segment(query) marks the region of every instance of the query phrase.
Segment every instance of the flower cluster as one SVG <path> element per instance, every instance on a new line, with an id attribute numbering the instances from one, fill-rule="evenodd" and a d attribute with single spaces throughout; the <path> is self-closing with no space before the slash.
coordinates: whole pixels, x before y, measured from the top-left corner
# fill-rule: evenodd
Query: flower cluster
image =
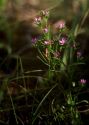
<path id="1" fill-rule="evenodd" d="M 41 30 L 42 32 L 40 40 L 35 39 L 37 38 L 32 39 L 32 42 L 36 44 L 41 50 L 40 52 L 42 56 L 45 60 L 42 61 L 46 63 L 47 63 L 51 62 L 52 63 L 48 65 L 55 65 L 56 68 L 58 63 L 58 66 L 60 62 L 60 67 L 62 67 L 64 69 L 63 67 L 67 67 L 65 66 L 68 65 L 68 60 L 67 60 L 71 54 L 76 52 L 76 57 L 77 61 L 81 61 L 79 60 L 82 56 L 82 53 L 77 48 L 77 45 L 75 41 L 74 41 L 70 43 L 69 42 L 68 40 L 70 40 L 70 34 L 68 37 L 68 32 L 66 35 L 65 30 L 66 28 L 67 30 L 66 24 L 65 26 L 65 21 L 63 20 L 58 21 L 55 25 L 55 28 L 60 30 L 57 30 L 57 35 L 58 35 L 55 40 L 55 37 L 52 33 L 50 29 L 50 26 L 48 22 L 49 12 L 47 11 L 41 11 L 41 15 L 40 16 L 35 18 L 35 22 Z M 86 82 L 86 80 L 85 79 L 81 79 L 80 82 L 81 84 L 85 84 Z M 69 50 L 66 51 L 65 52 L 65 48 L 70 49 L 72 48 L 73 51 L 72 52 Z M 45 62 L 47 59 L 52 61 Z M 66 53 L 69 51 L 70 52 L 70 55 L 69 54 L 69 53 Z M 73 55 L 70 57 L 73 58 Z M 56 62 L 56 64 L 53 63 Z M 44 56 L 45 54 L 45 58 Z M 77 50 L 77 53 L 76 51 Z M 64 64 L 61 64 L 62 63 Z"/>
<path id="2" fill-rule="evenodd" d="M 59 38 L 58 36 L 56 40 L 55 37 L 56 36 L 52 36 L 52 32 L 50 28 L 51 27 L 49 22 L 48 24 L 49 11 L 41 11 L 41 12 L 40 16 L 38 16 L 36 17 L 34 23 L 35 21 L 35 23 L 40 29 L 42 33 L 40 39 L 38 40 L 36 40 L 36 38 L 33 40 L 31 41 L 35 41 L 32 43 L 34 43 L 41 48 L 41 52 L 45 55 L 46 55 L 46 58 L 50 58 L 51 60 L 55 58 L 52 57 L 56 57 L 55 59 L 61 59 L 65 58 L 62 56 L 66 55 L 64 53 L 63 55 L 65 47 L 69 44 L 67 44 L 68 42 L 68 36 L 66 35 L 69 35 L 65 33 L 66 25 L 65 26 L 65 21 L 63 20 L 58 21 L 55 25 L 56 29 L 60 29 L 56 31 L 59 33 Z M 77 52 L 77 55 L 76 55 L 78 59 L 81 55 L 81 53 Z M 75 44 L 74 42 L 71 46 L 75 48 L 75 46 L 73 46 Z M 66 61 L 62 63 L 66 64 L 64 63 L 68 61 Z M 50 57 L 48 56 L 47 55 L 50 55 Z"/>

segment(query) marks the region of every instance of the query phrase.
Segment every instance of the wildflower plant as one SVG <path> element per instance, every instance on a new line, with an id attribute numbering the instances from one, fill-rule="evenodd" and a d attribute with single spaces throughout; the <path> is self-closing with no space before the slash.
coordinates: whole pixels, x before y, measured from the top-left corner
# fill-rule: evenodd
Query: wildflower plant
<path id="1" fill-rule="evenodd" d="M 73 35 L 69 30 L 69 32 L 65 32 L 69 29 L 67 29 L 64 21 L 59 21 L 59 22 L 55 28 L 57 28 L 57 35 L 52 34 L 52 29 L 50 28 L 52 28 L 48 21 L 49 17 L 49 12 L 42 11 L 39 17 L 35 18 L 35 21 L 34 22 L 37 27 L 42 31 L 42 34 L 40 38 L 36 40 L 35 41 L 35 45 L 38 49 L 41 55 L 41 58 L 39 57 L 44 63 L 50 67 L 50 70 L 60 70 L 68 68 L 71 64 L 75 63 L 73 59 L 75 55 L 75 51 L 77 53 L 76 56 L 79 59 L 81 56 L 81 52 L 77 51 L 77 49 L 75 43 L 75 39 Z"/>
<path id="2" fill-rule="evenodd" d="M 75 37 L 71 29 L 71 32 L 66 26 L 65 21 L 62 20 L 58 22 L 59 23 L 55 25 L 56 30 L 57 28 L 57 33 L 53 34 L 51 25 L 49 22 L 49 17 L 50 15 L 48 11 L 41 11 L 40 16 L 36 18 L 34 22 L 36 26 L 40 29 L 42 33 L 39 39 L 36 40 L 35 44 L 34 44 L 37 48 L 39 52 L 39 56 L 38 57 L 44 64 L 48 66 L 47 76 L 46 76 L 48 80 L 51 80 L 49 79 L 55 75 L 53 74 L 58 74 L 54 77 L 60 77 L 62 73 L 62 78 L 65 79 L 66 79 L 67 83 L 65 81 L 65 84 L 67 84 L 67 88 L 66 88 L 60 83 L 62 85 L 57 85 L 62 88 L 65 99 L 65 103 L 60 106 L 60 109 L 59 113 L 56 112 L 56 110 L 52 104 L 52 111 L 54 115 L 54 120 L 56 115 L 57 120 L 62 117 L 63 115 L 62 120 L 66 119 L 66 115 L 68 115 L 70 114 L 71 120 L 71 124 L 74 125 L 78 125 L 79 123 L 79 114 L 77 109 L 76 104 L 78 100 L 74 93 L 76 92 L 78 86 L 79 86 L 78 84 L 84 85 L 86 84 L 86 80 L 83 78 L 81 78 L 80 82 L 76 81 L 76 77 L 75 79 L 76 73 L 76 68 L 79 64 L 80 65 L 84 64 L 83 61 L 82 53 L 81 52 L 79 46 L 75 40 Z M 66 108 L 64 109 L 62 111 L 61 107 L 61 106 Z M 55 80 L 55 84 L 58 84 L 56 82 Z M 60 115 L 61 113 L 61 117 Z M 66 111 L 66 114 L 65 113 Z"/>

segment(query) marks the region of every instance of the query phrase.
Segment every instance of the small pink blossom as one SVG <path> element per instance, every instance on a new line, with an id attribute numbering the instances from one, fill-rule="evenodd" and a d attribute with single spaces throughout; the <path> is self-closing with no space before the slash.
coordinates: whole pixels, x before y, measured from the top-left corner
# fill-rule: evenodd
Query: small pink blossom
<path id="1" fill-rule="evenodd" d="M 39 25 L 41 21 L 41 17 L 37 17 L 34 19 L 34 23 L 38 25 L 38 23 Z"/>
<path id="2" fill-rule="evenodd" d="M 32 44 L 35 44 L 37 42 L 37 38 L 35 37 L 33 38 L 32 38 L 31 42 L 32 40 Z"/>
<path id="3" fill-rule="evenodd" d="M 48 33 L 48 28 L 44 28 L 43 31 L 46 33 Z"/>
<path id="4" fill-rule="evenodd" d="M 55 25 L 55 29 L 56 28 L 62 29 L 65 28 L 65 21 L 63 20 L 58 21 Z"/>
<path id="5" fill-rule="evenodd" d="M 50 40 L 46 40 L 48 41 L 44 41 L 44 45 L 51 45 L 52 43 L 52 41 Z"/>
<path id="6" fill-rule="evenodd" d="M 64 45 L 66 42 L 66 38 L 63 37 L 63 39 L 62 37 L 60 41 L 59 39 L 59 44 L 62 45 Z"/>
<path id="7" fill-rule="evenodd" d="M 80 79 L 80 83 L 84 85 L 85 83 L 86 85 L 86 80 L 84 79 Z"/>

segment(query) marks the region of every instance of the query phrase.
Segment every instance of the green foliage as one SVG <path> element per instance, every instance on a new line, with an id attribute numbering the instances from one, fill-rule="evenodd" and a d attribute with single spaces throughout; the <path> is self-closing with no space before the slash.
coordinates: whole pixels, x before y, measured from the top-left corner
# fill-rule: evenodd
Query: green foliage
<path id="1" fill-rule="evenodd" d="M 5 8 L 5 7 L 7 0 L 0 0 L 0 15 L 1 13 Z"/>

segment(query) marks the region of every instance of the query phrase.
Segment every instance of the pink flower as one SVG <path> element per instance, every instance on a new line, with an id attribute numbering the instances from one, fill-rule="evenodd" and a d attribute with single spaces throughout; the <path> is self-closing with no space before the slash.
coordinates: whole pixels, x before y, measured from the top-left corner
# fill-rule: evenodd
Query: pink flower
<path id="1" fill-rule="evenodd" d="M 39 25 L 41 21 L 41 17 L 37 17 L 34 19 L 34 23 L 38 25 L 38 23 Z"/>
<path id="2" fill-rule="evenodd" d="M 83 85 L 86 84 L 86 80 L 84 79 L 80 79 L 80 83 Z"/>
<path id="3" fill-rule="evenodd" d="M 62 37 L 60 41 L 59 39 L 59 44 L 62 45 L 64 45 L 66 42 L 66 38 L 63 37 L 63 39 Z"/>
<path id="4" fill-rule="evenodd" d="M 44 45 L 51 45 L 52 43 L 52 41 L 48 40 L 46 41 L 44 41 Z"/>
<path id="5" fill-rule="evenodd" d="M 63 20 L 58 21 L 55 25 L 55 29 L 56 28 L 62 29 L 65 28 L 65 21 Z"/>
<path id="6" fill-rule="evenodd" d="M 43 31 L 46 33 L 48 33 L 48 28 L 44 28 Z"/>
<path id="7" fill-rule="evenodd" d="M 32 40 L 32 44 L 35 44 L 37 42 L 37 38 L 35 37 L 33 38 L 32 38 L 31 42 Z"/>

